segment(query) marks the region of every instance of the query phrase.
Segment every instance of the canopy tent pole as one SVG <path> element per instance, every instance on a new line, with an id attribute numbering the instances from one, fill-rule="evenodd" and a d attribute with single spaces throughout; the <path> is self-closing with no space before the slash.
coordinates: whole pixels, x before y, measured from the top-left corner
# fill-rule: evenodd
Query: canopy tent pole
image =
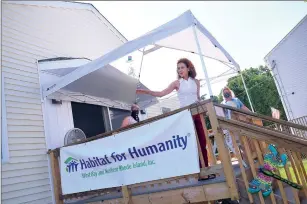
<path id="1" fill-rule="evenodd" d="M 140 66 L 138 78 L 138 81 L 136 89 L 138 89 L 140 86 L 140 79 L 142 67 L 144 56 L 144 52 L 146 47 L 144 47 L 142 53 L 141 61 Z M 137 96 L 136 91 L 135 93 L 135 103 L 137 103 L 139 99 Z"/>
<path id="2" fill-rule="evenodd" d="M 251 105 L 252 112 L 255 112 L 250 98 L 247 87 L 246 88 L 245 80 L 244 79 L 241 71 L 239 71 L 241 77 L 244 87 L 246 93 L 249 101 L 250 107 Z"/>
<path id="3" fill-rule="evenodd" d="M 205 64 L 202 54 L 201 48 L 199 42 L 196 31 L 196 24 L 195 24 L 191 27 L 193 27 L 193 31 L 194 35 L 198 50 L 198 54 L 200 58 L 202 66 L 203 71 L 205 75 L 205 78 L 207 85 L 210 96 L 210 98 L 213 98 L 213 93 L 211 87 L 211 86 L 208 75 Z"/>

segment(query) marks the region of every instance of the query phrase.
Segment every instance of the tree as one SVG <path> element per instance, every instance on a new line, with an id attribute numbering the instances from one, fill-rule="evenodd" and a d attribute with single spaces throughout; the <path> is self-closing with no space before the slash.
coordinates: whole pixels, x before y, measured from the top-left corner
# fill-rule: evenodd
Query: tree
<path id="1" fill-rule="evenodd" d="M 213 96 L 212 101 L 215 103 L 220 103 L 221 102 L 217 96 Z M 201 96 L 200 99 L 202 100 L 206 100 L 206 98 L 207 94 L 205 94 Z"/>
<path id="2" fill-rule="evenodd" d="M 266 115 L 271 116 L 271 106 L 279 110 L 281 114 L 280 118 L 286 120 L 286 116 L 273 78 L 268 68 L 263 66 L 259 66 L 258 68 L 253 68 L 245 69 L 242 73 L 253 105 L 255 110 L 255 112 Z M 238 97 L 247 107 L 251 109 L 250 106 L 247 95 L 244 88 L 242 80 L 240 76 L 236 76 L 228 79 L 227 86 L 232 89 L 236 97 Z M 222 99 L 222 93 L 220 93 L 219 98 Z"/>

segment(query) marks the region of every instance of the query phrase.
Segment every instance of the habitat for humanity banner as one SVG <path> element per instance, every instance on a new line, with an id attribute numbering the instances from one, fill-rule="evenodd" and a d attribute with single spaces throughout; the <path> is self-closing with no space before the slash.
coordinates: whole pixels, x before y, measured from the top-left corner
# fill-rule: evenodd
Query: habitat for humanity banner
<path id="1" fill-rule="evenodd" d="M 189 111 L 186 110 L 179 113 L 134 129 L 129 130 L 112 136 L 82 144 L 60 148 L 61 164 L 61 181 L 63 194 L 68 194 L 93 190 L 120 186 L 161 179 L 190 174 L 200 173 L 197 143 L 193 121 Z"/>

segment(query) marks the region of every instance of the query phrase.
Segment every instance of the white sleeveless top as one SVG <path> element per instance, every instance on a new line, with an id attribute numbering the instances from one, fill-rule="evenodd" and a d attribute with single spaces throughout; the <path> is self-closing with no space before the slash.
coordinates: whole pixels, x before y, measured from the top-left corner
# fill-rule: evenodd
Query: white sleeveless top
<path id="1" fill-rule="evenodd" d="M 198 101 L 197 90 L 197 85 L 195 80 L 190 77 L 189 76 L 188 80 L 184 80 L 182 77 L 179 81 L 180 85 L 178 91 L 178 96 L 180 104 L 180 107 L 184 107 L 192 104 Z"/>

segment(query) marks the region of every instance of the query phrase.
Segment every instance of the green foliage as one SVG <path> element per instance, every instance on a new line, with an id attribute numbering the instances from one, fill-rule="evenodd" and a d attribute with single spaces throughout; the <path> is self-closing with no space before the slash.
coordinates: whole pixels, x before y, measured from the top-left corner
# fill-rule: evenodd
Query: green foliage
<path id="1" fill-rule="evenodd" d="M 281 114 L 281 119 L 286 119 L 286 117 L 277 89 L 275 85 L 274 80 L 267 67 L 260 66 L 257 68 L 253 68 L 245 69 L 242 73 L 255 110 L 258 114 L 259 113 L 266 115 L 271 116 L 271 106 L 279 110 Z M 228 79 L 227 86 L 232 89 L 236 97 L 240 99 L 249 109 L 251 109 L 243 84 L 241 77 L 239 75 Z M 218 98 L 222 100 L 222 93 L 220 93 Z"/>

